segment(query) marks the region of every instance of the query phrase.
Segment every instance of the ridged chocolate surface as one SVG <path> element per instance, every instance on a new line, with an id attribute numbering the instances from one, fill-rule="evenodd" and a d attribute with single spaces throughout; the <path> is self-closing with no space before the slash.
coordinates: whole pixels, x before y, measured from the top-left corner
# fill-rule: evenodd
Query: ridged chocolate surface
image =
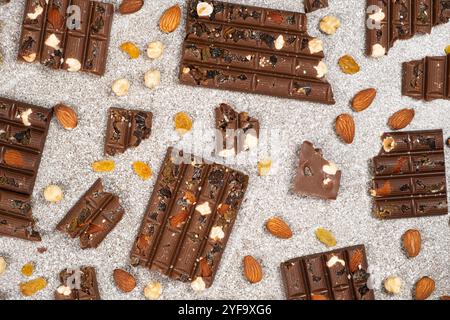
<path id="1" fill-rule="evenodd" d="M 95 268 L 91 267 L 83 266 L 76 269 L 65 269 L 59 273 L 59 278 L 61 285 L 54 293 L 55 300 L 80 300 L 84 301 L 89 300 L 101 300 L 97 281 Z"/>

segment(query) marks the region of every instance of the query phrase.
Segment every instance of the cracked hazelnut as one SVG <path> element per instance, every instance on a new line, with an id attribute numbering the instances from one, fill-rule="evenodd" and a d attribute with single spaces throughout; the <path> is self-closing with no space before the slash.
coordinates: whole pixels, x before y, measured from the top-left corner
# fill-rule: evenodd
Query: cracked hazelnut
<path id="1" fill-rule="evenodd" d="M 317 66 L 314 67 L 314 68 L 317 72 L 317 78 L 322 78 L 327 74 L 328 70 L 327 65 L 322 61 L 320 61 Z"/>
<path id="2" fill-rule="evenodd" d="M 56 185 L 50 185 L 46 187 L 44 191 L 44 198 L 49 202 L 56 203 L 62 200 L 63 196 L 63 193 L 60 187 Z"/>
<path id="3" fill-rule="evenodd" d="M 211 214 L 211 208 L 208 202 L 206 200 L 205 202 L 201 204 L 196 206 L 195 210 L 197 211 L 203 216 Z"/>
<path id="4" fill-rule="evenodd" d="M 275 44 L 275 49 L 280 50 L 284 47 L 285 43 L 285 41 L 283 35 L 279 35 L 275 41 L 274 46 Z"/>
<path id="5" fill-rule="evenodd" d="M 112 90 L 116 95 L 117 96 L 122 97 L 120 96 L 125 96 L 128 94 L 130 86 L 130 84 L 128 80 L 124 78 L 116 80 L 115 80 L 112 85 Z"/>
<path id="6" fill-rule="evenodd" d="M 162 287 L 161 283 L 157 282 L 151 282 L 147 284 L 147 285 L 144 289 L 144 295 L 147 299 L 152 300 L 158 300 L 162 292 Z"/>
<path id="7" fill-rule="evenodd" d="M 47 39 L 46 38 L 45 45 L 54 49 L 57 50 L 60 48 L 59 45 L 61 41 L 59 40 L 55 34 L 51 34 Z"/>
<path id="8" fill-rule="evenodd" d="M 328 165 L 324 165 L 322 169 L 324 173 L 328 174 L 329 175 L 336 175 L 336 174 L 338 170 L 337 166 L 332 162 L 329 162 Z"/>
<path id="9" fill-rule="evenodd" d="M 222 227 L 220 226 L 216 226 L 212 228 L 210 234 L 210 238 L 216 241 L 221 240 L 225 237 L 225 234 Z"/>
<path id="10" fill-rule="evenodd" d="M 25 61 L 30 63 L 35 61 L 37 55 L 35 54 L 37 53 L 31 53 L 27 55 L 23 55 L 22 57 L 23 61 L 24 59 Z"/>
<path id="11" fill-rule="evenodd" d="M 19 116 L 17 117 L 21 118 L 22 122 L 25 126 L 31 126 L 31 123 L 29 121 L 29 117 L 32 113 L 32 111 L 31 109 L 27 109 L 27 110 L 21 112 Z"/>
<path id="12" fill-rule="evenodd" d="M 70 72 L 79 72 L 77 71 L 81 70 L 81 65 L 80 61 L 74 58 L 69 58 L 65 60 L 65 64 L 67 65 L 67 69 L 66 70 Z"/>
<path id="13" fill-rule="evenodd" d="M 384 151 L 388 153 L 394 149 L 396 145 L 394 138 L 390 137 L 386 137 L 383 141 L 383 147 Z"/>
<path id="14" fill-rule="evenodd" d="M 396 276 L 390 276 L 384 280 L 384 287 L 387 292 L 393 294 L 399 294 L 401 291 L 402 282 L 400 278 Z"/>
<path id="15" fill-rule="evenodd" d="M 194 291 L 202 291 L 206 289 L 206 285 L 202 277 L 198 277 L 193 281 L 191 282 L 191 286 Z"/>
<path id="16" fill-rule="evenodd" d="M 160 57 L 163 53 L 164 48 L 164 44 L 160 41 L 156 41 L 149 43 L 149 44 L 147 48 L 147 56 L 151 59 L 156 59 Z"/>
<path id="17" fill-rule="evenodd" d="M 311 40 L 310 40 L 308 44 L 309 50 L 311 54 L 316 54 L 314 53 L 322 52 L 323 50 L 323 44 L 322 40 L 315 38 Z"/>
<path id="18" fill-rule="evenodd" d="M 150 70 L 146 72 L 144 78 L 145 82 L 145 86 L 149 88 L 149 89 L 153 89 L 160 85 L 161 77 L 160 71 L 158 70 Z"/>
<path id="19" fill-rule="evenodd" d="M 200 17 L 208 17 L 212 14 L 214 9 L 212 5 L 206 2 L 199 2 L 196 9 L 197 11 L 197 15 Z"/>

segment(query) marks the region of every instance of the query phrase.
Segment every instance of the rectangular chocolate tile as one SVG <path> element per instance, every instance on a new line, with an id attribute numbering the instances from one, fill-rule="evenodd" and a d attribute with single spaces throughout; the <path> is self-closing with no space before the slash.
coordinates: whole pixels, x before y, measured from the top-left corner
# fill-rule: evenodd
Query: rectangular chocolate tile
<path id="1" fill-rule="evenodd" d="M 83 266 L 82 267 L 73 269 L 65 269 L 59 273 L 59 280 L 61 284 L 54 293 L 55 300 L 101 300 L 96 276 L 95 268 L 91 267 Z"/>

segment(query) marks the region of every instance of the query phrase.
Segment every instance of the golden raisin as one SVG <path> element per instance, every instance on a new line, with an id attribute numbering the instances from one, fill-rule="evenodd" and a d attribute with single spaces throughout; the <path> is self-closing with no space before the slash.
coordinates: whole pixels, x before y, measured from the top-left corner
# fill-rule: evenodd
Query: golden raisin
<path id="1" fill-rule="evenodd" d="M 120 49 L 129 55 L 130 59 L 135 59 L 139 57 L 140 55 L 140 50 L 134 43 L 130 42 L 124 42 L 120 47 Z"/>
<path id="2" fill-rule="evenodd" d="M 184 134 L 188 132 L 192 129 L 192 120 L 187 113 L 183 112 L 180 112 L 175 115 L 174 120 L 174 125 L 177 132 L 181 134 Z"/>
<path id="3" fill-rule="evenodd" d="M 96 172 L 110 172 L 114 170 L 115 168 L 115 164 L 114 160 L 101 160 L 93 163 L 92 164 L 92 169 Z"/>
<path id="4" fill-rule="evenodd" d="M 327 230 L 322 228 L 318 228 L 315 232 L 317 239 L 328 247 L 332 247 L 336 245 L 337 243 L 335 238 L 331 232 Z"/>
<path id="5" fill-rule="evenodd" d="M 272 165 L 272 160 L 270 159 L 263 159 L 258 162 L 258 172 L 260 176 L 264 176 L 268 175 Z"/>
<path id="6" fill-rule="evenodd" d="M 28 277 L 32 275 L 34 271 L 34 265 L 32 263 L 28 263 L 26 264 L 22 267 L 21 271 L 23 275 Z"/>
<path id="7" fill-rule="evenodd" d="M 146 163 L 139 161 L 137 161 L 133 163 L 133 169 L 134 171 L 141 179 L 146 180 L 150 179 L 152 175 L 152 170 Z"/>
<path id="8" fill-rule="evenodd" d="M 360 71 L 360 67 L 353 57 L 349 55 L 345 55 L 339 59 L 339 65 L 342 71 L 343 72 L 347 74 L 355 74 L 359 72 Z"/>
<path id="9" fill-rule="evenodd" d="M 47 281 L 43 278 L 38 278 L 27 282 L 21 283 L 20 284 L 20 290 L 23 296 L 31 296 L 35 294 L 39 291 L 44 289 L 47 285 Z"/>
<path id="10" fill-rule="evenodd" d="M 448 55 L 450 55 L 450 45 L 448 45 L 445 49 L 445 53 Z"/>

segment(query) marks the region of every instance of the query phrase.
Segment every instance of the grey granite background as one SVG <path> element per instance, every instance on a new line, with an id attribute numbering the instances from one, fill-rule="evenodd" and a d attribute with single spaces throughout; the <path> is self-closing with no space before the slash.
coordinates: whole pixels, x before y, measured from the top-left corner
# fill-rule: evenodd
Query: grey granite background
<path id="1" fill-rule="evenodd" d="M 314 230 L 320 226 L 329 229 L 335 234 L 339 247 L 365 243 L 372 272 L 377 280 L 376 295 L 378 299 L 410 299 L 414 281 L 427 274 L 436 280 L 436 291 L 431 298 L 450 293 L 450 268 L 449 259 L 450 237 L 448 216 L 391 221 L 380 221 L 371 216 L 371 200 L 367 192 L 367 184 L 370 179 L 367 162 L 379 152 L 379 135 L 388 130 L 386 122 L 390 114 L 402 108 L 413 107 L 417 115 L 408 129 L 443 128 L 446 135 L 450 135 L 450 104 L 447 100 L 424 103 L 401 96 L 401 62 L 431 55 L 442 55 L 445 47 L 450 44 L 450 25 L 437 26 L 432 34 L 397 43 L 388 56 L 380 60 L 372 60 L 364 57 L 364 0 L 330 0 L 330 7 L 308 15 L 310 34 L 323 40 L 329 72 L 327 78 L 332 83 L 337 103 L 331 106 L 254 95 L 187 87 L 178 84 L 177 77 L 180 48 L 184 34 L 184 20 L 176 32 L 167 35 L 160 32 L 157 23 L 163 10 L 177 2 L 184 6 L 184 0 L 147 1 L 143 9 L 136 14 L 125 16 L 115 14 L 106 75 L 102 77 L 85 74 L 50 70 L 38 64 L 24 64 L 16 62 L 24 0 L 14 0 L 8 5 L 0 7 L 0 18 L 5 24 L 0 40 L 0 44 L 5 54 L 5 62 L 0 68 L 0 95 L 47 107 L 63 102 L 75 107 L 80 117 L 79 127 L 71 132 L 63 130 L 53 119 L 34 192 L 33 213 L 43 237 L 42 244 L 6 238 L 0 238 L 0 256 L 6 257 L 8 264 L 7 272 L 0 276 L 0 293 L 10 299 L 22 299 L 18 283 L 26 280 L 20 273 L 21 266 L 31 260 L 37 265 L 34 277 L 43 276 L 49 280 L 49 286 L 31 299 L 51 299 L 58 285 L 57 276 L 61 269 L 91 264 L 96 267 L 102 299 L 143 299 L 143 289 L 148 281 L 160 281 L 163 286 L 162 299 L 284 299 L 284 294 L 279 269 L 279 263 L 294 257 L 328 250 L 315 238 Z M 263 126 L 279 133 L 282 138 L 272 149 L 271 156 L 276 161 L 275 176 L 257 177 L 256 159 L 265 154 L 241 155 L 232 166 L 250 174 L 250 186 L 212 288 L 202 293 L 193 292 L 188 284 L 176 282 L 142 268 L 130 268 L 138 280 L 138 287 L 130 294 L 121 294 L 112 281 L 112 269 L 119 267 L 128 268 L 128 255 L 139 226 L 159 168 L 167 147 L 176 144 L 187 147 L 203 141 L 210 148 L 211 135 L 202 133 L 201 128 L 210 128 L 213 123 L 213 107 L 225 101 L 240 111 L 245 110 L 259 119 Z M 117 193 L 126 209 L 124 218 L 97 250 L 81 251 L 77 239 L 71 240 L 53 229 L 71 207 L 98 177 L 102 177 L 107 190 Z M 91 171 L 90 163 L 103 157 L 103 143 L 107 109 L 112 106 L 135 107 L 153 111 L 154 117 L 152 136 L 139 147 L 115 158 L 117 166 L 113 173 L 98 174 Z M 295 196 L 289 192 L 298 159 L 296 153 L 303 140 L 310 140 L 344 171 L 338 200 L 330 202 Z M 333 125 L 336 115 L 350 111 L 349 102 L 356 92 L 370 86 L 378 88 L 378 98 L 368 110 L 354 115 L 357 126 L 357 135 L 353 145 L 344 145 L 335 135 Z M 160 40 L 167 46 L 162 59 L 152 61 L 145 56 L 130 61 L 118 48 L 124 41 L 133 41 L 143 49 L 152 40 Z M 401 235 L 409 228 L 419 228 L 423 237 L 423 250 L 416 259 L 407 259 L 400 246 Z M 295 231 L 291 240 L 278 240 L 265 232 L 264 222 L 274 214 L 284 217 Z M 242 257 L 248 253 L 261 260 L 264 270 L 264 281 L 255 285 L 249 284 L 242 276 Z M 172 117 L 178 111 L 186 111 L 193 117 L 196 130 L 181 141 L 172 128 Z M 244 3 L 303 12 L 302 0 L 239 0 Z M 342 26 L 334 36 L 324 36 L 318 29 L 318 21 L 329 13 L 341 18 Z M 393 298 L 382 291 L 381 280 L 390 275 L 399 275 L 404 281 L 403 293 Z M 336 61 L 344 54 L 352 54 L 361 65 L 361 72 L 353 76 L 342 74 Z M 50 183 L 61 185 L 64 190 L 64 200 L 56 205 L 48 204 L 43 197 L 43 189 Z M 148 161 L 155 173 L 151 180 L 144 182 L 132 172 L 131 163 L 137 160 Z M 162 71 L 162 85 L 153 92 L 143 85 L 143 74 L 152 67 Z M 110 88 L 113 80 L 127 77 L 132 83 L 129 95 L 123 98 L 114 97 Z M 49 248 L 45 254 L 38 254 L 36 248 L 43 246 Z M 446 164 L 450 166 L 450 151 L 446 149 Z"/>

